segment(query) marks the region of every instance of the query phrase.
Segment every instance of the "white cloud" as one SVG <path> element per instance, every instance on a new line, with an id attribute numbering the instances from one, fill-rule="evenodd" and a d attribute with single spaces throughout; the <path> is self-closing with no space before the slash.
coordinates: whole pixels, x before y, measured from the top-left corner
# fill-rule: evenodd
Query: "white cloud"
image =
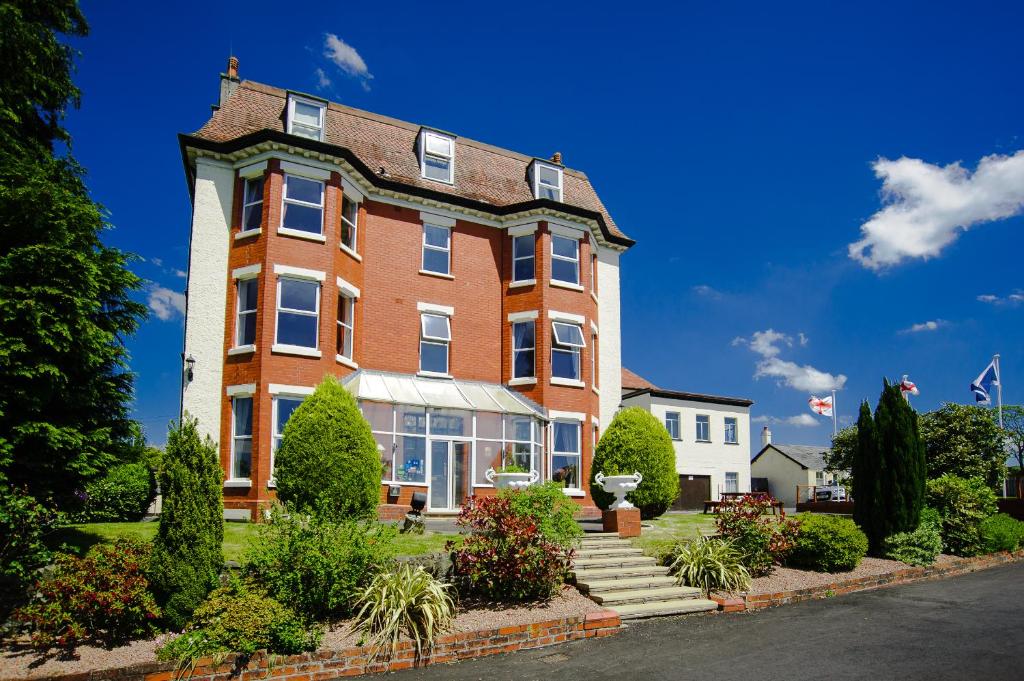
<path id="1" fill-rule="evenodd" d="M 800 414 L 795 416 L 785 417 L 779 417 L 764 415 L 758 416 L 751 419 L 751 423 L 780 424 L 796 427 L 815 427 L 823 423 L 810 414 Z"/>
<path id="2" fill-rule="evenodd" d="M 885 206 L 861 226 L 862 239 L 848 246 L 849 256 L 871 270 L 879 270 L 910 258 L 934 258 L 963 232 L 975 225 L 1016 216 L 1024 210 L 1024 150 L 1011 156 L 993 155 L 982 158 L 973 174 L 956 162 L 944 167 L 905 157 L 892 161 L 881 157 L 873 165 L 876 176 L 883 180 L 882 193 Z"/>
<path id="3" fill-rule="evenodd" d="M 187 278 L 187 274 L 184 270 L 178 269 L 173 269 L 172 272 L 176 277 L 183 278 Z"/>
<path id="4" fill-rule="evenodd" d="M 714 299 L 720 299 L 723 295 L 718 291 L 709 285 L 701 284 L 692 287 L 692 291 L 697 295 Z"/>
<path id="5" fill-rule="evenodd" d="M 149 308 L 157 318 L 163 321 L 170 321 L 179 316 L 183 317 L 185 312 L 185 295 L 167 288 L 153 284 L 149 288 L 147 303 Z"/>
<path id="6" fill-rule="evenodd" d="M 1018 289 L 1009 295 L 1002 297 L 991 294 L 985 294 L 977 296 L 977 301 L 995 305 L 1017 305 L 1024 301 L 1024 291 Z"/>
<path id="7" fill-rule="evenodd" d="M 367 65 L 356 49 L 346 43 L 335 34 L 325 33 L 324 56 L 334 63 L 343 73 L 360 80 L 364 89 L 369 91 L 369 80 L 373 79 L 373 75 L 369 73 Z M 321 70 L 320 78 L 322 82 L 325 78 Z"/>
<path id="8" fill-rule="evenodd" d="M 820 392 L 842 389 L 848 377 L 842 374 L 834 375 L 817 369 L 809 365 L 802 365 L 779 358 L 782 344 L 792 348 L 793 339 L 788 335 L 769 329 L 764 331 L 755 332 L 750 339 L 738 338 L 731 341 L 734 346 L 745 344 L 754 352 L 761 355 L 762 359 L 757 365 L 754 378 L 772 377 L 781 379 L 782 383 L 795 389 L 807 392 Z"/>
<path id="9" fill-rule="evenodd" d="M 315 70 L 315 74 L 317 77 L 317 88 L 322 89 L 328 87 L 333 83 L 322 68 L 318 68 Z"/>
<path id="10" fill-rule="evenodd" d="M 799 332 L 798 335 L 799 344 L 802 346 L 807 346 L 809 339 L 803 332 Z"/>
<path id="11" fill-rule="evenodd" d="M 150 261 L 154 264 L 159 267 L 162 267 L 163 263 L 162 259 L 160 258 L 155 258 L 155 257 L 150 259 Z"/>
<path id="12" fill-rule="evenodd" d="M 901 334 L 917 333 L 929 331 L 935 331 L 948 325 L 947 321 L 940 319 L 936 319 L 914 324 L 907 328 L 900 330 Z"/>

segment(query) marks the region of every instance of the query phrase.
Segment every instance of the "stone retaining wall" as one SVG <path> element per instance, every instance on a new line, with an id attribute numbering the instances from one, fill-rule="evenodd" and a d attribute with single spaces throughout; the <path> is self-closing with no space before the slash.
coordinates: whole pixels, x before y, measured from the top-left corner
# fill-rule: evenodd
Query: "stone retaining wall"
<path id="1" fill-rule="evenodd" d="M 720 611 L 731 612 L 775 606 L 888 586 L 969 573 L 1003 564 L 1024 560 L 1024 549 L 1013 552 L 1002 552 L 971 558 L 957 558 L 953 561 L 925 567 L 910 567 L 889 573 L 858 578 L 840 579 L 832 583 L 803 589 L 761 594 L 746 594 L 739 596 L 711 596 L 718 603 Z"/>
<path id="2" fill-rule="evenodd" d="M 293 656 L 277 656 L 272 660 L 265 654 L 254 655 L 244 667 L 235 655 L 228 656 L 216 664 L 212 658 L 199 659 L 190 674 L 187 670 L 180 674 L 172 663 L 144 663 L 122 668 L 46 677 L 45 681 L 174 681 L 178 678 L 194 681 L 319 681 L 371 673 L 379 673 L 541 647 L 578 639 L 604 637 L 617 633 L 621 623 L 617 612 L 605 610 L 576 616 L 517 626 L 447 635 L 438 639 L 430 654 L 417 660 L 412 642 L 402 642 L 394 656 L 384 661 L 369 659 L 366 648 L 356 647 L 339 650 L 324 650 Z"/>

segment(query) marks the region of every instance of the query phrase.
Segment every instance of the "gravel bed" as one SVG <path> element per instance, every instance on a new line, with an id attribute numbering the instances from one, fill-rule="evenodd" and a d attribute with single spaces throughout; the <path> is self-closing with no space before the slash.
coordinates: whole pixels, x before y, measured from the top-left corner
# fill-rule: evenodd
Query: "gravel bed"
<path id="1" fill-rule="evenodd" d="M 16 645 L 0 648 L 0 680 L 35 678 L 113 668 L 120 668 L 140 663 L 155 661 L 156 640 L 145 640 L 110 649 L 88 646 L 76 648 L 77 659 L 62 659 L 56 656 L 42 657 L 30 647 Z M 518 625 L 572 616 L 580 616 L 603 609 L 571 587 L 564 587 L 560 593 L 544 605 L 520 606 L 474 602 L 465 602 L 460 605 L 452 632 L 456 633 Z M 335 625 L 325 634 L 321 649 L 338 649 L 355 646 L 359 637 L 351 632 L 349 623 L 343 622 Z"/>

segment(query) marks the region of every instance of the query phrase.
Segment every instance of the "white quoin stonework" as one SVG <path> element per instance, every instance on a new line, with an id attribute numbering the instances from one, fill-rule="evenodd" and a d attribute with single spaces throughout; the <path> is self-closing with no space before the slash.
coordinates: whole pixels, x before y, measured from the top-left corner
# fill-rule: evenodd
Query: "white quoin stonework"
<path id="1" fill-rule="evenodd" d="M 598 246 L 597 284 L 599 312 L 598 317 L 599 324 L 598 345 L 599 349 L 598 366 L 600 398 L 600 430 L 601 434 L 607 428 L 619 407 L 621 399 L 621 355 L 619 251 Z"/>
<path id="2" fill-rule="evenodd" d="M 199 431 L 219 442 L 223 373 L 226 296 L 232 198 L 235 173 L 229 164 L 199 157 L 196 161 L 196 171 L 187 290 L 185 346 L 185 355 L 195 357 L 193 380 L 185 385 L 182 401 L 183 411 L 197 418 Z"/>

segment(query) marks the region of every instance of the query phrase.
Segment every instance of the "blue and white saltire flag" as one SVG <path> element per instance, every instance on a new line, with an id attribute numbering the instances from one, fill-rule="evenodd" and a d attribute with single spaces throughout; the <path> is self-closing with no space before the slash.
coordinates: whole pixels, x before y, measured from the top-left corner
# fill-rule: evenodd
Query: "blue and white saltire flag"
<path id="1" fill-rule="evenodd" d="M 991 405 L 991 400 L 990 394 L 993 386 L 999 386 L 999 378 L 997 366 L 995 359 L 990 363 L 976 379 L 971 384 L 970 389 L 975 395 L 976 402 L 983 405 Z"/>

